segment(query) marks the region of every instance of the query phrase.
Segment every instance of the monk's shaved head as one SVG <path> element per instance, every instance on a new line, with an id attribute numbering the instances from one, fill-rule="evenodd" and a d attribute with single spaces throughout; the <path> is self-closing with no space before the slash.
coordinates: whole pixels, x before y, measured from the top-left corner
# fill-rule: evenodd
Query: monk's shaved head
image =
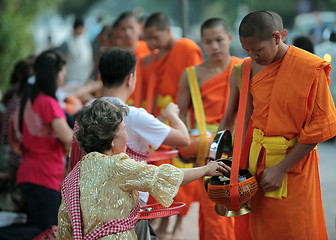
<path id="1" fill-rule="evenodd" d="M 133 18 L 138 22 L 138 20 L 136 16 L 130 11 L 126 11 L 126 12 L 121 13 L 118 17 L 114 22 L 112 26 L 115 28 L 119 27 L 120 24 L 123 20 Z"/>
<path id="2" fill-rule="evenodd" d="M 223 19 L 219 18 L 211 18 L 202 23 L 201 28 L 201 37 L 203 34 L 204 29 L 212 28 L 215 27 L 220 26 L 224 29 L 226 33 L 229 33 L 229 31 L 228 27 L 226 23 Z"/>
<path id="3" fill-rule="evenodd" d="M 276 30 L 280 32 L 284 30 L 282 17 L 277 13 L 273 11 L 268 11 L 273 17 L 275 23 L 276 29 Z"/>
<path id="4" fill-rule="evenodd" d="M 161 31 L 165 30 L 168 27 L 170 27 L 170 21 L 168 17 L 165 14 L 158 12 L 150 15 L 146 20 L 144 27 L 145 29 L 149 28 L 154 27 L 158 30 Z"/>
<path id="5" fill-rule="evenodd" d="M 239 36 L 243 38 L 246 38 L 251 37 L 257 35 L 261 41 L 268 40 L 269 40 L 273 37 L 273 33 L 279 30 L 276 28 L 276 24 L 274 18 L 274 17 L 270 12 L 266 11 L 255 11 L 257 12 L 252 12 L 245 16 L 240 24 L 239 29 Z"/>

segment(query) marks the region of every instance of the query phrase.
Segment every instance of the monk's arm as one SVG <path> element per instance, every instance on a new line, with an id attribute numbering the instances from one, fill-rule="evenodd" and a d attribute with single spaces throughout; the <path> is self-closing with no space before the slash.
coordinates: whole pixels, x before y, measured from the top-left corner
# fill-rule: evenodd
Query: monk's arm
<path id="1" fill-rule="evenodd" d="M 317 144 L 304 144 L 297 142 L 293 148 L 285 158 L 281 162 L 276 165 L 272 167 L 268 168 L 265 169 L 261 180 L 259 184 L 261 188 L 262 187 L 264 191 L 268 192 L 276 190 L 280 187 L 284 178 L 286 173 L 296 164 L 303 158 L 312 151 Z"/>
<path id="2" fill-rule="evenodd" d="M 191 103 L 191 98 L 189 86 L 186 72 L 184 71 L 181 76 L 179 82 L 178 92 L 177 99 L 177 103 L 179 107 L 180 110 L 179 115 L 181 120 L 186 124 L 186 120 L 187 112 Z"/>
<path id="3" fill-rule="evenodd" d="M 221 131 L 226 129 L 233 133 L 235 126 L 236 117 L 238 109 L 239 99 L 239 89 L 237 84 L 236 71 L 234 67 L 233 69 L 230 78 L 230 95 L 227 109 L 224 117 L 220 124 L 217 132 Z"/>

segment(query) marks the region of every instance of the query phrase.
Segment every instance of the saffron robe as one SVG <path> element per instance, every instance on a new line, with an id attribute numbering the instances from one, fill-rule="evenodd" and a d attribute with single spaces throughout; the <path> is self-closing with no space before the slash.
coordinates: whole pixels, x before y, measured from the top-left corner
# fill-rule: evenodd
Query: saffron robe
<path id="1" fill-rule="evenodd" d="M 155 76 L 156 62 L 157 58 L 158 50 L 154 50 L 149 54 L 143 57 L 138 61 L 138 65 L 140 69 L 140 74 L 137 74 L 137 81 L 140 81 L 142 84 L 141 103 L 141 107 L 145 108 L 148 113 L 152 113 L 153 111 L 153 106 L 155 94 L 156 85 Z"/>
<path id="2" fill-rule="evenodd" d="M 200 85 L 200 90 L 205 116 L 207 124 L 218 125 L 223 118 L 228 104 L 230 89 L 230 75 L 233 68 L 236 64 L 242 63 L 242 59 L 235 57 L 231 57 L 231 62 L 228 68 L 219 74 Z M 199 236 L 200 240 L 205 240 L 209 239 L 216 240 L 226 239 L 235 240 L 235 232 L 234 228 L 235 218 L 229 218 L 218 215 L 214 209 L 215 203 L 209 199 L 204 187 L 203 178 L 202 180 L 197 181 L 198 185 L 197 189 L 199 197 L 200 206 L 199 213 Z M 191 111 L 194 109 L 191 106 Z"/>
<path id="3" fill-rule="evenodd" d="M 330 67 L 328 63 L 312 54 L 291 46 L 284 57 L 264 68 L 250 80 L 250 89 L 253 99 L 254 110 L 252 115 L 253 127 L 262 130 L 266 136 L 281 136 L 289 140 L 296 138 L 301 144 L 313 144 L 327 140 L 336 135 L 336 113 L 334 104 L 328 87 Z M 318 164 L 319 160 L 318 151 L 315 149 L 302 159 L 287 173 L 288 179 L 288 194 L 286 198 L 280 199 L 265 197 L 261 188 L 251 201 L 250 226 L 253 239 L 327 239 L 321 192 Z M 259 182 L 265 167 L 266 149 L 262 148 L 258 159 L 256 176 Z"/>
<path id="4" fill-rule="evenodd" d="M 159 116 L 162 110 L 171 102 L 176 102 L 179 80 L 185 68 L 200 64 L 202 61 L 202 52 L 198 45 L 190 39 L 182 38 L 177 41 L 169 52 L 168 52 L 156 61 L 155 69 L 156 67 L 155 76 L 156 88 L 154 93 L 156 98 L 154 109 L 154 115 Z M 175 202 L 182 202 L 186 203 L 186 206 L 181 214 L 182 215 L 186 215 L 189 209 L 191 202 L 195 199 L 194 195 L 196 183 L 193 182 L 180 187 L 178 194 L 174 199 Z M 148 203 L 153 202 L 153 198 L 150 196 Z M 179 163 L 179 159 L 173 159 L 173 166 L 175 161 Z M 163 161 L 159 163 L 171 163 L 171 161 L 165 162 Z"/>
<path id="5" fill-rule="evenodd" d="M 157 61 L 156 66 L 156 89 L 155 93 L 158 97 L 156 100 L 156 109 L 154 115 L 158 116 L 162 110 L 171 102 L 176 102 L 179 80 L 181 75 L 186 68 L 192 66 L 200 64 L 202 61 L 202 52 L 198 45 L 191 40 L 186 38 L 182 38 L 177 41 L 169 52 L 168 52 Z"/>
<path id="6" fill-rule="evenodd" d="M 142 96 L 143 86 L 141 75 L 141 68 L 139 64 L 139 60 L 143 57 L 151 52 L 146 43 L 146 42 L 140 40 L 137 45 L 137 49 L 133 52 L 137 60 L 136 69 L 136 83 L 135 88 L 133 92 L 127 101 L 127 104 L 130 105 L 137 107 L 140 107 L 141 103 Z"/>

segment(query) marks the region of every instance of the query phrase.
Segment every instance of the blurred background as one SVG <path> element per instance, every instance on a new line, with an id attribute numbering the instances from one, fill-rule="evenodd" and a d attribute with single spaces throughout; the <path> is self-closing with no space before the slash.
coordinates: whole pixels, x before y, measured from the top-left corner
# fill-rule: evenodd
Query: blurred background
<path id="1" fill-rule="evenodd" d="M 244 56 L 237 35 L 237 27 L 241 19 L 247 12 L 255 10 L 272 10 L 277 12 L 283 17 L 284 25 L 289 33 L 286 43 L 291 44 L 294 37 L 301 35 L 310 36 L 316 46 L 329 38 L 330 32 L 336 29 L 336 0 L 285 0 L 279 1 L 257 0 L 238 0 L 234 1 L 228 0 L 176 0 L 166 1 L 144 0 L 79 0 L 75 1 L 55 0 L 0 0 L 0 50 L 1 54 L 0 63 L 0 89 L 3 93 L 8 86 L 8 81 L 11 68 L 16 61 L 32 54 L 37 54 L 50 47 L 58 47 L 71 33 L 73 19 L 80 14 L 85 20 L 86 34 L 91 42 L 98 35 L 103 25 L 111 25 L 113 21 L 121 12 L 131 10 L 139 17 L 144 17 L 159 10 L 171 17 L 174 33 L 177 37 L 186 36 L 199 43 L 199 29 L 201 22 L 210 17 L 223 17 L 229 24 L 233 35 L 232 54 L 240 57 Z"/>

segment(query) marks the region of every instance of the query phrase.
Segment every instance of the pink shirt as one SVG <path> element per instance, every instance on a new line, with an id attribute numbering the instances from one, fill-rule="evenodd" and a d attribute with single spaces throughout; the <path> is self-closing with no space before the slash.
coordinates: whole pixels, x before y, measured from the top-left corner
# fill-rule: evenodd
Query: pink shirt
<path id="1" fill-rule="evenodd" d="M 64 153 L 62 143 L 57 138 L 56 134 L 52 128 L 51 124 L 54 119 L 59 118 L 65 119 L 65 115 L 58 103 L 56 99 L 43 94 L 39 94 L 32 105 L 30 100 L 27 101 L 24 112 L 23 131 L 22 137 L 23 139 L 23 158 L 17 173 L 17 184 L 24 183 L 31 183 L 50 188 L 54 190 L 60 191 L 60 187 L 65 167 Z"/>

